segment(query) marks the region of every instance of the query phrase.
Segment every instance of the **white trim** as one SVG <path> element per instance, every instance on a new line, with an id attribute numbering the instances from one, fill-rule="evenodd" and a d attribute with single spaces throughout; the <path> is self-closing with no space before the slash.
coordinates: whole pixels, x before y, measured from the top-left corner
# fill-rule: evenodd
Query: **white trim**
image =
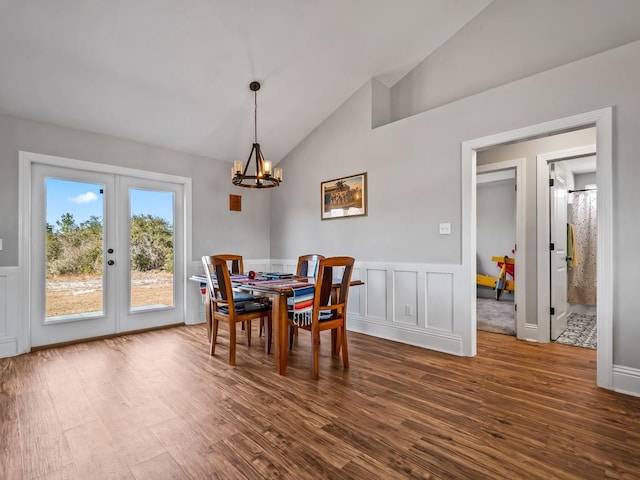
<path id="1" fill-rule="evenodd" d="M 4 302 L 0 301 L 0 358 L 18 355 L 20 352 L 20 328 L 18 311 L 19 309 L 19 287 L 18 282 L 19 268 L 14 266 L 9 267 L 0 267 L 0 300 L 4 299 Z"/>
<path id="2" fill-rule="evenodd" d="M 30 351 L 30 282 L 30 249 L 31 237 L 29 220 L 32 208 L 31 201 L 31 175 L 32 165 L 37 163 L 46 165 L 77 169 L 94 172 L 135 177 L 163 182 L 183 184 L 184 220 L 183 224 L 184 234 L 184 251 L 182 262 L 187 273 L 192 252 L 192 178 L 131 168 L 35 153 L 19 151 L 19 271 L 20 293 L 19 304 L 20 334 L 18 340 L 18 353 L 25 353 Z M 187 301 L 187 275 L 184 275 L 183 286 L 185 295 L 182 313 L 186 323 L 188 310 Z"/>
<path id="3" fill-rule="evenodd" d="M 459 335 L 448 332 L 443 332 L 433 329 L 427 329 L 385 322 L 359 315 L 352 314 L 348 314 L 347 319 L 347 323 L 348 331 L 369 335 L 424 348 L 427 344 L 429 349 L 455 355 L 464 356 L 463 350 L 462 339 Z"/>
<path id="4" fill-rule="evenodd" d="M 492 172 L 513 171 L 515 168 L 516 188 L 516 243 L 517 247 L 516 258 L 523 258 L 526 251 L 526 210 L 525 206 L 526 196 L 526 181 L 525 158 L 516 159 L 477 166 L 476 170 L 478 174 Z M 518 262 L 517 267 L 518 276 L 516 281 L 515 296 L 515 304 L 517 305 L 516 318 L 516 334 L 518 339 L 528 340 L 532 339 L 527 336 L 529 332 L 526 328 L 526 262 Z M 521 252 L 519 257 L 517 252 Z"/>
<path id="5" fill-rule="evenodd" d="M 638 369 L 617 365 L 613 365 L 613 390 L 617 392 L 640 397 L 640 369 Z"/>
<path id="6" fill-rule="evenodd" d="M 613 312 L 613 263 L 612 172 L 613 142 L 612 107 L 601 109 L 484 137 L 462 142 L 461 147 L 462 175 L 462 263 L 466 284 L 463 294 L 464 308 L 467 312 L 467 331 L 463 333 L 464 348 L 475 351 L 476 346 L 475 325 L 475 314 L 472 307 L 475 299 L 476 210 L 475 197 L 476 150 L 491 147 L 509 142 L 523 140 L 554 132 L 560 132 L 595 124 L 598 152 L 597 158 L 598 194 L 598 308 L 598 325 L 597 382 L 600 387 L 612 389 L 613 385 L 613 347 L 612 334 Z M 467 345 L 470 340 L 474 345 Z"/>
<path id="7" fill-rule="evenodd" d="M 537 180 L 536 196 L 537 214 L 537 294 L 537 308 L 538 342 L 543 343 L 549 343 L 551 338 L 550 313 L 551 302 L 550 287 L 550 280 L 551 272 L 549 260 L 550 216 L 549 181 L 550 170 L 549 163 L 583 155 L 592 155 L 596 153 L 596 145 L 588 145 L 579 147 L 544 153 L 536 156 Z"/>

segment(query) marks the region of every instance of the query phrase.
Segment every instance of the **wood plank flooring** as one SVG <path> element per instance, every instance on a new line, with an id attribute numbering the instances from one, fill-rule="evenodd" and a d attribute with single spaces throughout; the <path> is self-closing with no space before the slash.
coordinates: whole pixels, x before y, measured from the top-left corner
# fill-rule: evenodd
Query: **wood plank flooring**
<path id="1" fill-rule="evenodd" d="M 202 325 L 155 331 L 46 350 L 0 361 L 0 479 L 409 479 L 640 479 L 640 399 L 598 389 L 595 385 L 595 350 L 556 344 L 539 345 L 518 341 L 509 336 L 478 332 L 478 357 L 461 358 L 353 333 L 349 336 L 351 370 L 343 371 L 340 361 L 329 356 L 330 336 L 323 337 L 319 381 L 310 380 L 308 332 L 300 332 L 286 378 L 275 374 L 272 355 L 265 354 L 256 329 L 252 346 L 248 349 L 240 332 L 236 367 L 228 366 L 228 333 L 223 329 L 215 358 L 207 355 L 206 328 Z"/>

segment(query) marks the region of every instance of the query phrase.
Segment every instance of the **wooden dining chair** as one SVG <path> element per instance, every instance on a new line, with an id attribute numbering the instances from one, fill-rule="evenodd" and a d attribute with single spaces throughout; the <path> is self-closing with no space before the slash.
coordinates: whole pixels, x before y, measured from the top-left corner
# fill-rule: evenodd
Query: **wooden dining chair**
<path id="1" fill-rule="evenodd" d="M 218 328 L 220 320 L 227 322 L 229 327 L 229 365 L 235 365 L 236 351 L 236 323 L 246 324 L 246 336 L 247 346 L 251 346 L 251 320 L 260 319 L 264 326 L 265 336 L 265 351 L 270 354 L 272 339 L 272 328 L 271 305 L 260 297 L 247 298 L 243 297 L 235 299 L 230 276 L 228 261 L 228 255 L 203 256 L 202 259 L 209 296 L 207 320 L 210 346 L 210 355 L 214 355 L 217 338 Z M 216 283 L 214 284 L 212 275 L 215 275 Z"/>
<path id="2" fill-rule="evenodd" d="M 289 311 L 289 325 L 297 327 L 311 332 L 311 345 L 312 349 L 311 368 L 313 379 L 319 378 L 319 363 L 320 331 L 332 330 L 332 356 L 341 354 L 344 368 L 349 368 L 346 325 L 346 313 L 349 289 L 354 262 L 353 257 L 331 257 L 329 258 L 321 258 L 319 262 L 311 311 L 305 318 L 296 318 L 295 307 Z M 336 287 L 334 287 L 334 276 L 336 270 L 341 271 Z"/>
<path id="3" fill-rule="evenodd" d="M 228 265 L 230 273 L 234 275 L 245 273 L 242 256 L 237 254 L 217 254 L 217 256 L 224 260 Z M 237 300 L 242 298 L 249 299 L 252 297 L 257 300 L 257 297 L 248 292 L 238 293 L 240 292 L 234 292 L 234 297 Z M 261 322 L 259 330 L 259 336 L 263 336 L 263 325 Z M 260 297 L 260 302 L 268 301 L 267 297 Z M 245 331 L 245 324 L 243 323 L 241 327 Z"/>
<path id="4" fill-rule="evenodd" d="M 311 277 L 315 277 L 318 269 L 319 261 L 325 257 L 319 254 L 306 254 L 298 257 L 296 272 L 296 276 Z M 293 348 L 294 337 L 298 335 L 298 328 L 295 326 L 290 326 L 288 334 L 289 342 L 289 349 Z M 288 300 L 289 305 L 291 305 L 291 297 Z"/>

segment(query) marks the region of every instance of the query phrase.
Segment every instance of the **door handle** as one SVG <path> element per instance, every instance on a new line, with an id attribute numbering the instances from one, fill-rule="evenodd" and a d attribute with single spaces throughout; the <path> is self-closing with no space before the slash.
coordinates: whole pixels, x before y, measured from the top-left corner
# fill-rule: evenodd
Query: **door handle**
<path id="1" fill-rule="evenodd" d="M 111 266 L 115 264 L 115 261 L 113 260 L 108 260 L 107 265 Z"/>

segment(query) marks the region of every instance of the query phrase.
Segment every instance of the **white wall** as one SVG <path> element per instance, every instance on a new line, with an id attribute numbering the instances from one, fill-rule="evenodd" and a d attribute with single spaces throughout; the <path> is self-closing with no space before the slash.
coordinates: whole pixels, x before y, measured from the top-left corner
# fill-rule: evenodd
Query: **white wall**
<path id="1" fill-rule="evenodd" d="M 573 177 L 575 181 L 573 189 L 585 189 L 585 185 L 592 185 L 597 184 L 596 173 L 589 173 L 577 174 Z"/>
<path id="2" fill-rule="evenodd" d="M 272 258 L 290 258 L 312 251 L 327 255 L 348 254 L 363 262 L 400 262 L 457 265 L 461 262 L 461 172 L 461 142 L 606 107 L 614 106 L 614 259 L 614 364 L 640 369 L 640 352 L 635 346 L 640 335 L 635 287 L 639 280 L 640 251 L 635 247 L 639 226 L 636 207 L 640 200 L 640 190 L 634 187 L 640 178 L 640 145 L 637 134 L 640 127 L 640 88 L 640 41 L 629 44 L 450 103 L 375 129 L 371 129 L 371 83 L 365 84 L 280 163 L 286 173 L 286 182 L 273 194 L 271 232 Z M 369 213 L 367 217 L 320 221 L 320 181 L 364 171 L 369 173 Z M 442 236 L 437 233 L 439 222 L 452 222 L 452 235 Z M 463 339 L 474 340 L 473 333 L 456 330 L 455 324 L 451 332 Z M 392 286 L 381 292 L 392 302 Z"/>

